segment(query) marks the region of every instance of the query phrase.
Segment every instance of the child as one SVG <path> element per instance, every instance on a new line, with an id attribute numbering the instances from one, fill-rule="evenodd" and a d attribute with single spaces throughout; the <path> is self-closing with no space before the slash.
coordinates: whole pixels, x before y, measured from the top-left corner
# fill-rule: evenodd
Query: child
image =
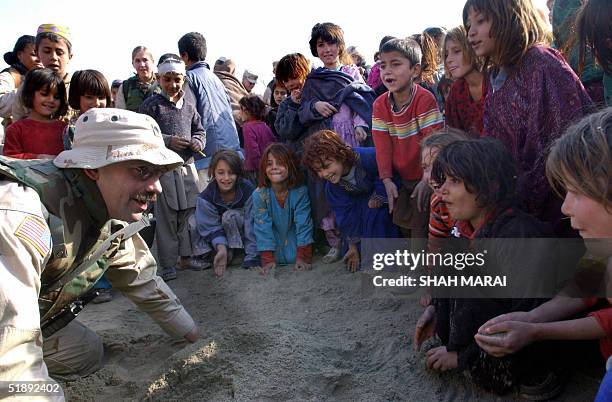
<path id="1" fill-rule="evenodd" d="M 244 176 L 243 164 L 239 155 L 234 150 L 218 150 L 213 157 L 209 170 L 211 181 L 204 191 L 199 195 L 196 201 L 195 224 L 191 231 L 192 235 L 193 252 L 197 257 L 192 260 L 192 265 L 198 269 L 202 269 L 210 265 L 205 260 L 207 255 L 210 251 L 214 252 L 213 268 L 216 275 L 222 276 L 227 266 L 231 262 L 234 250 L 244 249 L 246 255 L 243 264 L 243 268 L 260 268 L 260 263 L 253 226 L 252 194 L 255 187 Z"/>
<path id="2" fill-rule="evenodd" d="M 431 177 L 440 186 L 439 191 L 454 221 L 453 231 L 456 235 L 469 238 L 475 246 L 482 239 L 509 238 L 535 238 L 548 237 L 550 233 L 549 227 L 514 207 L 516 167 L 510 154 L 498 140 L 486 138 L 453 142 L 440 150 L 434 162 Z M 417 324 L 414 339 L 415 350 L 419 350 L 421 343 L 436 332 L 444 345 L 427 351 L 427 366 L 442 371 L 453 369 L 469 370 L 472 380 L 479 385 L 499 393 L 505 393 L 513 384 L 517 368 L 512 361 L 500 361 L 484 357 L 473 339 L 480 325 L 498 314 L 536 306 L 538 301 L 530 298 L 516 299 L 495 299 L 483 297 L 479 299 L 456 298 L 434 299 L 433 305 L 428 306 Z M 496 248 L 488 250 L 487 267 L 497 267 L 509 273 L 518 268 L 514 263 L 518 262 L 522 271 L 537 272 L 541 261 L 532 257 L 538 252 L 543 255 L 543 250 L 530 250 L 522 241 L 518 247 L 511 241 L 497 243 Z M 515 256 L 521 253 L 530 256 L 518 261 L 508 261 L 507 256 Z"/>
<path id="3" fill-rule="evenodd" d="M 586 47 L 591 50 L 595 58 L 604 71 L 603 79 L 604 97 L 606 106 L 612 106 L 612 47 L 610 44 L 612 41 L 612 28 L 609 23 L 612 18 L 612 6 L 609 1 L 603 0 L 589 0 L 584 2 L 583 7 L 579 13 L 576 22 L 580 46 L 580 66 L 585 66 Z"/>
<path id="4" fill-rule="evenodd" d="M 483 135 L 500 139 L 512 154 L 519 168 L 518 193 L 524 210 L 553 225 L 557 234 L 568 234 L 569 227 L 561 221 L 560 201 L 553 193 L 545 178 L 544 157 L 546 149 L 554 139 L 560 135 L 568 124 L 580 118 L 591 109 L 592 103 L 579 79 L 557 51 L 543 45 L 547 39 L 547 32 L 543 21 L 534 8 L 531 0 L 467 0 L 463 10 L 463 22 L 476 56 L 485 58 L 494 66 L 490 71 L 490 84 L 486 94 Z"/>
<path id="5" fill-rule="evenodd" d="M 394 213 L 393 222 L 400 227 L 406 237 L 423 238 L 427 237 L 427 217 L 426 206 L 429 196 L 427 189 L 428 184 L 421 181 L 422 172 L 420 164 L 420 141 L 427 135 L 443 126 L 443 119 L 434 97 L 429 91 L 414 83 L 421 74 L 421 48 L 413 39 L 393 39 L 383 44 L 380 51 L 380 67 L 382 80 L 389 92 L 378 97 L 374 104 L 373 119 L 373 137 L 376 149 L 376 157 L 380 176 L 385 186 L 389 204 L 389 211 Z M 394 170 L 398 173 L 402 181 L 399 191 L 392 179 Z"/>
<path id="6" fill-rule="evenodd" d="M 118 79 L 114 79 L 111 85 L 111 106 L 109 107 L 115 108 L 117 95 L 120 87 L 121 87 L 123 81 Z"/>
<path id="7" fill-rule="evenodd" d="M 70 82 L 70 75 L 67 70 L 70 61 L 72 57 L 72 51 L 71 36 L 69 28 L 55 24 L 43 24 L 38 27 L 35 46 L 37 56 L 44 67 L 50 69 L 63 80 L 67 94 Z M 23 105 L 20 100 L 20 95 L 12 105 L 13 121 L 17 121 L 28 116 L 29 112 L 27 106 Z M 65 121 L 68 121 L 71 116 L 71 111 L 69 107 L 64 116 Z"/>
<path id="8" fill-rule="evenodd" d="M 136 46 L 132 52 L 132 64 L 137 73 L 126 80 L 124 80 L 119 88 L 116 100 L 116 108 L 138 111 L 142 103 L 149 97 L 154 94 L 159 94 L 161 90 L 156 82 L 156 77 L 153 68 L 154 59 L 150 50 L 144 46 Z"/>
<path id="9" fill-rule="evenodd" d="M 255 183 L 257 182 L 257 173 L 263 152 L 270 143 L 276 142 L 276 139 L 271 130 L 263 120 L 266 109 L 266 105 L 258 95 L 251 94 L 242 98 L 239 102 L 241 109 L 243 124 L 242 129 L 244 141 L 245 161 L 245 168 L 247 177 Z"/>
<path id="10" fill-rule="evenodd" d="M 454 81 L 449 95 L 445 105 L 445 115 L 447 125 L 464 131 L 476 137 L 481 136 L 483 129 L 483 118 L 484 104 L 487 88 L 483 73 L 480 72 L 481 62 L 476 56 L 468 41 L 463 25 L 448 31 L 444 40 L 444 60 L 446 73 L 450 75 Z"/>
<path id="11" fill-rule="evenodd" d="M 609 241 L 612 237 L 612 196 L 609 183 L 612 172 L 612 107 L 588 116 L 578 123 L 568 128 L 564 135 L 554 141 L 546 162 L 547 177 L 554 189 L 566 193 L 561 211 L 570 218 L 571 225 L 584 238 L 594 243 L 608 244 L 608 247 L 593 248 L 586 242 L 589 253 L 600 261 L 602 272 L 610 272 L 612 252 Z M 609 297 L 600 301 L 603 308 L 590 312 L 587 317 L 576 318 L 579 313 L 587 311 L 595 305 L 596 298 L 585 299 L 560 295 L 530 311 L 505 314 L 490 320 L 481 326 L 475 338 L 479 346 L 489 354 L 499 357 L 515 353 L 537 340 L 572 340 L 599 339 L 601 352 L 604 359 L 608 359 L 612 354 L 610 317 L 612 313 Z M 609 382 L 604 380 L 605 385 L 610 393 Z M 492 335 L 502 332 L 504 336 L 496 337 Z M 601 401 L 610 400 L 602 397 Z M 610 373 L 605 378 L 609 380 Z"/>
<path id="12" fill-rule="evenodd" d="M 355 272 L 360 266 L 359 244 L 362 238 L 393 238 L 399 236 L 399 230 L 392 222 L 392 218 L 386 206 L 387 197 L 384 186 L 379 178 L 374 149 L 370 147 L 366 148 L 352 148 L 343 142 L 335 132 L 328 130 L 322 130 L 308 138 L 306 142 L 302 162 L 315 174 L 326 181 L 325 189 L 327 199 L 334 213 L 337 225 L 342 235 L 348 241 L 348 250 L 343 258 L 351 272 Z"/>
<path id="13" fill-rule="evenodd" d="M 363 81 L 357 68 L 351 65 L 351 60 L 346 51 L 344 41 L 342 28 L 332 23 L 323 23 L 314 25 L 311 32 L 310 47 L 312 54 L 323 62 L 324 67 L 316 69 L 309 74 L 304 84 L 301 106 L 299 110 L 300 120 L 305 125 L 317 124 L 322 128 L 331 128 L 351 147 L 357 146 L 366 140 L 370 124 L 372 111 L 371 106 L 374 100 L 374 92 Z"/>
<path id="14" fill-rule="evenodd" d="M 266 123 L 270 128 L 277 139 L 279 135 L 275 127 L 275 123 L 279 107 L 283 100 L 287 99 L 288 92 L 284 85 L 279 82 L 274 78 L 271 83 L 270 109 L 267 113 L 265 119 Z"/>
<path id="15" fill-rule="evenodd" d="M 75 112 L 64 131 L 63 137 L 64 149 L 67 150 L 71 149 L 74 136 L 74 130 L 76 121 L 81 114 L 92 108 L 104 108 L 111 103 L 111 93 L 105 78 L 99 71 L 93 70 L 82 70 L 74 72 L 71 81 L 68 98 L 68 104 Z"/>
<path id="16" fill-rule="evenodd" d="M 298 163 L 289 148 L 283 144 L 274 143 L 268 146 L 262 156 L 259 175 L 259 187 L 253 192 L 254 225 L 258 250 L 261 254 L 262 274 L 265 275 L 278 264 L 290 264 L 295 263 L 294 270 L 310 270 L 312 261 L 313 225 L 307 188 L 302 185 L 302 175 L 298 168 Z"/>
<path id="17" fill-rule="evenodd" d="M 416 41 L 421 48 L 422 57 L 421 60 L 421 73 L 416 82 L 424 88 L 430 91 L 437 99 L 439 110 L 443 110 L 444 103 L 443 98 L 439 96 L 438 85 L 439 81 L 444 75 L 444 67 L 440 47 L 442 45 L 426 32 L 412 35 L 409 37 Z"/>
<path id="18" fill-rule="evenodd" d="M 159 263 L 162 268 L 161 277 L 165 280 L 177 279 L 175 265 L 180 255 L 181 266 L 188 266 L 191 253 L 191 245 L 188 228 L 188 219 L 193 213 L 198 192 L 196 184 L 197 174 L 194 164 L 193 153 L 203 151 L 205 144 L 205 134 L 196 106 L 184 96 L 183 86 L 185 78 L 185 65 L 178 55 L 167 54 L 158 65 L 159 83 L 162 93 L 152 95 L 144 101 L 138 111 L 153 117 L 159 125 L 167 147 L 179 154 L 185 162 L 183 166 L 164 174 L 159 180 L 163 190 L 155 206 L 155 214 L 157 221 L 155 234 L 158 250 Z"/>
<path id="19" fill-rule="evenodd" d="M 22 104 L 31 110 L 28 118 L 14 122 L 6 130 L 5 142 L 3 151 L 6 156 L 22 159 L 52 159 L 63 151 L 62 134 L 66 125 L 60 118 L 66 113 L 68 105 L 66 103 L 66 89 L 63 80 L 51 70 L 46 68 L 31 70 L 26 76 L 20 94 Z"/>

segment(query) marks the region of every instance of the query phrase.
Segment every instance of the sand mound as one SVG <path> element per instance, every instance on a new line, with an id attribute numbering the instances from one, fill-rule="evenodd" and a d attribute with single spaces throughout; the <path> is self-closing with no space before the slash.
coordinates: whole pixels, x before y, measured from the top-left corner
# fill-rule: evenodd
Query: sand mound
<path id="1" fill-rule="evenodd" d="M 108 363 L 103 369 L 91 376 L 66 385 L 68 400 L 175 400 L 248 401 L 323 400 L 360 401 L 399 400 L 433 401 L 504 400 L 473 388 L 462 375 L 427 371 L 424 365 L 423 354 L 411 352 L 414 325 L 422 310 L 414 298 L 392 295 L 384 291 L 365 291 L 361 281 L 368 279 L 362 274 L 349 274 L 339 263 L 330 265 L 316 264 L 312 272 L 292 272 L 290 267 L 280 267 L 267 278 L 240 268 L 231 268 L 222 279 L 215 278 L 210 271 L 195 272 L 189 271 L 179 272 L 179 279 L 169 283 L 200 326 L 201 339 L 194 344 L 169 339 L 156 324 L 124 297 L 117 295 L 112 302 L 100 305 L 89 305 L 79 319 L 101 335 L 107 348 Z M 597 389 L 597 381 L 583 376 L 572 380 L 561 400 L 592 400 Z"/>

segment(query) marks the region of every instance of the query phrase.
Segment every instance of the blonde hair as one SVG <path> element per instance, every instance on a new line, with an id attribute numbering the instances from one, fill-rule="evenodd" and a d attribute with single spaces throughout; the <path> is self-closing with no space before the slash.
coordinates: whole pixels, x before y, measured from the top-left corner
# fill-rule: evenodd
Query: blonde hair
<path id="1" fill-rule="evenodd" d="M 494 64 L 500 67 L 511 67 L 517 65 L 532 46 L 539 44 L 550 45 L 551 33 L 541 16 L 536 10 L 531 0 L 467 0 L 463 10 L 463 24 L 467 33 L 470 28 L 467 20 L 470 9 L 482 14 L 492 22 L 490 36 L 495 39 L 496 45 L 494 50 L 489 59 Z"/>
<path id="2" fill-rule="evenodd" d="M 443 54 L 445 71 L 448 71 L 448 67 L 446 63 L 447 53 L 446 48 L 448 41 L 454 41 L 460 46 L 463 54 L 463 60 L 464 64 L 470 64 L 475 70 L 480 71 L 482 67 L 482 59 L 477 56 L 469 43 L 466 30 L 463 26 L 458 26 L 448 31 L 444 39 L 444 45 Z"/>
<path id="3" fill-rule="evenodd" d="M 590 198 L 603 205 L 608 212 L 612 213 L 612 188 L 610 184 L 612 175 L 612 106 L 597 113 L 589 115 L 567 129 L 564 135 L 553 142 L 546 163 L 546 175 L 555 192 L 561 196 L 568 188 Z"/>

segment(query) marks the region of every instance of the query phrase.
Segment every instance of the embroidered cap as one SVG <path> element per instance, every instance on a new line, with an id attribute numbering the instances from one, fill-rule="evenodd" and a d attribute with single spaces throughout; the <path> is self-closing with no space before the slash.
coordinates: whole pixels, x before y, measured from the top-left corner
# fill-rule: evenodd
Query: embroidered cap
<path id="1" fill-rule="evenodd" d="M 38 28 L 37 35 L 43 33 L 52 33 L 57 35 L 61 37 L 70 43 L 71 43 L 71 36 L 69 28 L 67 27 L 55 24 L 41 24 Z"/>
<path id="2" fill-rule="evenodd" d="M 94 108 L 82 114 L 76 122 L 74 140 L 71 150 L 62 151 L 54 160 L 54 164 L 60 168 L 78 168 L 95 169 L 115 163 L 131 160 L 139 160 L 160 166 L 167 166 L 172 169 L 183 164 L 182 158 L 165 146 L 159 126 L 150 116 L 121 109 L 106 108 L 102 109 Z"/>

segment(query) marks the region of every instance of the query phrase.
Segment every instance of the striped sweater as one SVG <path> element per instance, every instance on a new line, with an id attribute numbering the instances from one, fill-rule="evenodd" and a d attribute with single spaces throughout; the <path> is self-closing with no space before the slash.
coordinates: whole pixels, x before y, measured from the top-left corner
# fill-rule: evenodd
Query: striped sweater
<path id="1" fill-rule="evenodd" d="M 373 106 L 372 134 L 376 149 L 376 157 L 381 179 L 392 178 L 394 169 L 405 180 L 418 180 L 422 177 L 420 143 L 423 138 L 434 131 L 443 127 L 444 122 L 443 117 L 439 110 L 434 96 L 427 90 L 418 85 L 414 85 L 416 92 L 412 101 L 397 113 L 393 111 L 391 98 L 391 93 L 386 93 L 377 98 Z"/>

